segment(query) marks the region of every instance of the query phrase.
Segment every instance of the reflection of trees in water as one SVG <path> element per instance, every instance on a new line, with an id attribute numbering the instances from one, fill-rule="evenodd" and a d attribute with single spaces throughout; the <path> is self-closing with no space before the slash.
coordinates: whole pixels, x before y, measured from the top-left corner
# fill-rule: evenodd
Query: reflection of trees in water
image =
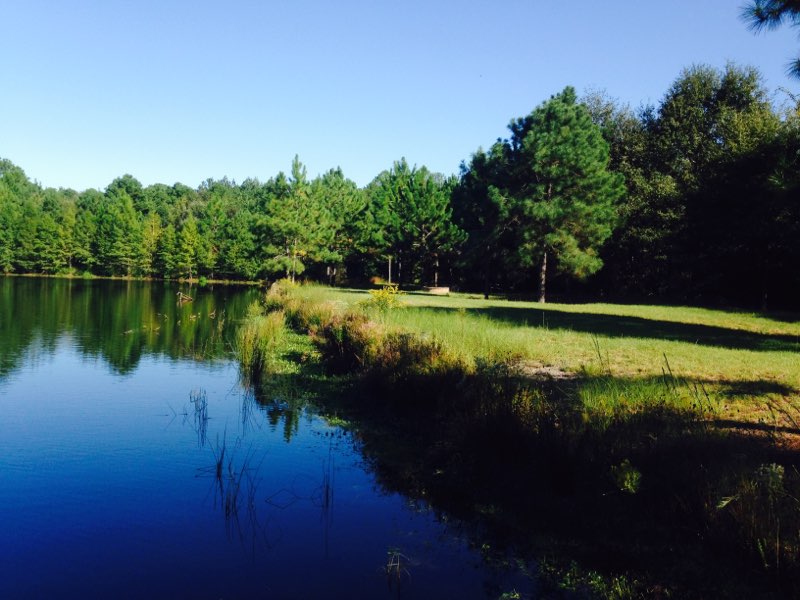
<path id="1" fill-rule="evenodd" d="M 244 436 L 265 422 L 274 430 L 282 430 L 284 439 L 289 443 L 298 430 L 300 418 L 325 414 L 325 407 L 331 411 L 342 407 L 354 419 L 355 433 L 336 427 L 318 432 L 328 440 L 327 451 L 321 459 L 319 473 L 298 473 L 280 487 L 261 493 L 270 509 L 275 512 L 274 524 L 286 521 L 279 514 L 298 504 L 319 508 L 321 541 L 325 555 L 329 555 L 329 538 L 334 519 L 337 465 L 335 459 L 339 442 L 363 456 L 367 469 L 373 473 L 380 489 L 386 493 L 401 493 L 408 499 L 407 506 L 411 511 L 431 513 L 444 529 L 443 535 L 449 539 L 460 539 L 473 548 L 481 548 L 482 558 L 493 568 L 491 577 L 485 584 L 490 592 L 488 597 L 501 595 L 504 581 L 511 577 L 521 586 L 530 586 L 530 576 L 518 575 L 526 557 L 509 551 L 494 533 L 488 534 L 484 520 L 462 510 L 457 514 L 449 511 L 450 503 L 443 500 L 441 490 L 433 497 L 429 497 L 426 489 L 435 489 L 441 476 L 434 472 L 422 474 L 430 464 L 424 458 L 430 441 L 413 435 L 413 431 L 402 427 L 391 427 L 383 417 L 374 422 L 360 411 L 350 412 L 338 396 L 346 397 L 343 392 L 351 389 L 333 380 L 320 381 L 307 374 L 269 375 L 258 387 L 245 387 L 241 411 Z M 388 548 L 386 557 L 376 557 L 376 568 L 385 572 L 391 595 L 402 595 L 407 578 L 421 562 L 405 548 Z M 455 497 L 465 496 L 462 485 L 455 485 L 447 490 Z M 273 526 L 269 532 L 276 541 L 281 533 Z M 425 428 L 440 429 L 430 422 Z M 381 438 L 385 443 L 375 444 L 375 438 Z M 375 424 L 375 430 L 364 435 Z"/>
<path id="2" fill-rule="evenodd" d="M 178 303 L 175 295 L 181 286 L 172 283 L 129 281 L 43 279 L 2 277 L 0 281 L 0 378 L 17 367 L 34 340 L 42 350 L 52 352 L 63 335 L 70 334 L 80 352 L 87 356 L 104 358 L 117 373 L 127 373 L 136 368 L 143 355 L 154 355 L 200 360 L 224 356 L 230 349 L 236 319 L 258 293 L 257 289 L 225 286 L 207 287 L 193 292 L 194 302 Z"/>
<path id="3" fill-rule="evenodd" d="M 254 404 L 266 412 L 267 421 L 274 431 L 278 426 L 283 426 L 283 437 L 288 443 L 298 431 L 300 419 L 304 414 L 310 418 L 306 411 L 315 394 L 308 382 L 298 375 L 272 375 L 265 378 L 257 385 L 249 388 Z"/>
<path id="4" fill-rule="evenodd" d="M 312 419 L 314 414 L 314 401 L 320 392 L 313 380 L 298 374 L 273 374 L 261 380 L 258 385 L 247 387 L 243 397 L 241 411 L 243 436 L 260 426 L 259 412 L 263 412 L 267 423 L 273 431 L 281 427 L 284 439 L 288 444 L 298 431 L 301 417 Z M 322 460 L 320 477 L 304 474 L 297 474 L 288 486 L 274 491 L 266 499 L 267 504 L 274 509 L 284 510 L 298 502 L 308 502 L 319 508 L 323 534 L 324 551 L 328 555 L 328 540 L 333 518 L 335 467 L 334 441 L 344 436 L 343 430 L 335 430 L 335 435 L 329 441 L 326 457 Z"/>

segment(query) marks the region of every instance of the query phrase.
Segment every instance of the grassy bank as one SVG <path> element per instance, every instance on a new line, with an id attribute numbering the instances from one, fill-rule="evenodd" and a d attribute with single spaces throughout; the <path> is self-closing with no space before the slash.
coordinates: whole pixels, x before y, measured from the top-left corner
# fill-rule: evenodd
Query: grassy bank
<path id="1" fill-rule="evenodd" d="M 718 388 L 734 398 L 780 394 L 796 400 L 800 389 L 800 315 L 783 314 L 772 317 L 760 314 L 681 307 L 598 304 L 569 305 L 489 300 L 466 295 L 443 297 L 412 293 L 401 296 L 405 309 L 386 311 L 376 317 L 383 323 L 430 336 L 469 361 L 476 358 L 497 359 L 512 357 L 574 373 L 601 368 L 618 376 L 644 377 L 661 375 L 665 354 L 673 370 L 685 378 Z M 298 297 L 314 303 L 332 303 L 342 312 L 370 298 L 366 292 L 308 286 L 295 290 Z M 603 364 L 598 362 L 598 342 Z"/>
<path id="2" fill-rule="evenodd" d="M 489 560 L 506 560 L 508 554 L 545 559 L 547 579 L 554 587 L 587 589 L 606 596 L 645 596 L 663 594 L 682 597 L 787 595 L 800 580 L 800 486 L 794 440 L 798 377 L 798 324 L 792 320 L 690 308 L 600 305 L 541 305 L 470 298 L 342 291 L 316 287 L 273 288 L 261 307 L 254 308 L 250 321 L 273 332 L 282 321 L 295 331 L 310 332 L 316 350 L 306 355 L 332 375 L 348 375 L 358 387 L 330 401 L 357 426 L 363 450 L 382 485 L 428 501 L 471 524 Z M 271 371 L 268 359 L 251 363 L 258 372 Z"/>
<path id="3" fill-rule="evenodd" d="M 733 427 L 798 429 L 795 416 L 800 408 L 800 315 L 783 314 L 771 315 L 681 307 L 599 304 L 564 305 L 554 304 L 543 305 L 461 295 L 442 297 L 413 293 L 402 296 L 403 309 L 371 312 L 371 318 L 385 325 L 413 332 L 438 342 L 467 363 L 515 361 L 532 373 L 580 375 L 608 374 L 633 382 L 657 379 L 667 369 L 714 396 L 719 402 L 717 417 L 725 420 Z M 301 301 L 328 306 L 343 312 L 363 304 L 369 297 L 368 292 L 305 286 L 293 292 Z"/>

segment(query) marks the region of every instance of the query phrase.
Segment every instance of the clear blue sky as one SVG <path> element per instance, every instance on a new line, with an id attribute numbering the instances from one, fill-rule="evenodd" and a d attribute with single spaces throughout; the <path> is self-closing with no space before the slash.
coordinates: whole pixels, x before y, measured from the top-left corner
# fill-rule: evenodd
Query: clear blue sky
<path id="1" fill-rule="evenodd" d="M 209 2 L 204 0 L 5 0 L 2 12 L 0 91 L 0 153 L 45 186 L 103 189 L 116 177 L 129 172 L 144 184 L 181 182 L 194 187 L 207 178 L 266 179 L 288 168 L 297 153 L 313 176 L 337 165 L 361 186 L 401 157 L 445 174 L 456 173 L 460 162 L 506 133 L 506 124 L 570 84 L 580 93 L 593 87 L 634 106 L 658 101 L 683 68 L 699 62 L 722 68 L 728 60 L 759 67 L 770 90 L 783 86 L 797 93 L 800 86 L 785 76 L 785 64 L 800 51 L 797 32 L 787 28 L 755 36 L 738 17 L 744 0 L 548 0 L 383 1 L 379 0 L 234 0 Z"/>

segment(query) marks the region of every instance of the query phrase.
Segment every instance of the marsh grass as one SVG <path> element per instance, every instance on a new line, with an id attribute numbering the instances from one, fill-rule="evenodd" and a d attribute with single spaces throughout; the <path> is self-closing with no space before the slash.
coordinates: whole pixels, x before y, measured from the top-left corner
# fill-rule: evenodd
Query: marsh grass
<path id="1" fill-rule="evenodd" d="M 284 313 L 280 311 L 263 314 L 260 306 L 254 302 L 248 311 L 248 317 L 240 328 L 237 334 L 236 354 L 243 373 L 250 380 L 257 381 L 265 374 L 275 369 L 279 359 L 279 353 L 283 346 L 286 330 Z"/>
<path id="2" fill-rule="evenodd" d="M 209 417 L 208 412 L 208 399 L 204 389 L 190 391 L 190 403 L 193 407 L 193 423 L 197 438 L 199 447 L 204 447 L 207 440 L 207 433 Z"/>
<path id="3" fill-rule="evenodd" d="M 213 459 L 213 465 L 198 470 L 198 475 L 211 477 L 215 509 L 220 509 L 225 519 L 226 532 L 231 538 L 236 537 L 243 543 L 248 542 L 254 547 L 259 540 L 268 544 L 265 528 L 259 515 L 258 508 L 260 504 L 258 497 L 259 473 L 262 467 L 264 458 L 258 460 L 252 448 L 243 449 L 241 438 L 237 438 L 233 445 L 229 446 L 226 431 L 221 438 L 217 437 L 211 448 Z"/>
<path id="4" fill-rule="evenodd" d="M 588 598 L 606 598 L 612 600 L 622 600 L 649 596 L 658 597 L 667 591 L 657 587 L 648 589 L 636 580 L 621 576 L 608 576 L 596 571 L 584 569 L 574 561 L 566 565 L 558 565 L 551 561 L 545 560 L 540 563 L 540 578 L 546 591 L 560 595 L 565 594 L 569 597 Z M 520 596 L 507 595 L 506 598 L 519 598 Z"/>
<path id="5" fill-rule="evenodd" d="M 390 586 L 395 585 L 399 587 L 403 579 L 411 576 L 409 568 L 412 562 L 410 559 L 397 548 L 389 548 L 387 551 L 387 559 L 384 567 L 384 571 L 387 577 L 387 581 Z"/>

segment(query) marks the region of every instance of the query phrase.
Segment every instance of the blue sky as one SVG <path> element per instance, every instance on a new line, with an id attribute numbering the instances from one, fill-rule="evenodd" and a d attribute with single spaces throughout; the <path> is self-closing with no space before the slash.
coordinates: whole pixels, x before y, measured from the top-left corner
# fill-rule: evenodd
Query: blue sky
<path id="1" fill-rule="evenodd" d="M 102 189 L 116 177 L 129 172 L 144 184 L 181 182 L 194 187 L 208 178 L 266 179 L 288 168 L 297 153 L 313 176 L 337 165 L 361 186 L 401 157 L 445 174 L 457 173 L 460 162 L 506 133 L 506 124 L 570 84 L 579 90 L 600 89 L 633 106 L 658 102 L 683 68 L 699 62 L 722 68 L 728 60 L 759 67 L 770 90 L 783 86 L 797 94 L 800 84 L 785 77 L 785 65 L 800 49 L 796 31 L 785 28 L 755 36 L 738 17 L 744 0 L 617 0 L 373 1 L 137 0 L 11 0 L 3 3 L 0 55 L 4 57 L 0 85 L 0 153 L 45 186 Z"/>

